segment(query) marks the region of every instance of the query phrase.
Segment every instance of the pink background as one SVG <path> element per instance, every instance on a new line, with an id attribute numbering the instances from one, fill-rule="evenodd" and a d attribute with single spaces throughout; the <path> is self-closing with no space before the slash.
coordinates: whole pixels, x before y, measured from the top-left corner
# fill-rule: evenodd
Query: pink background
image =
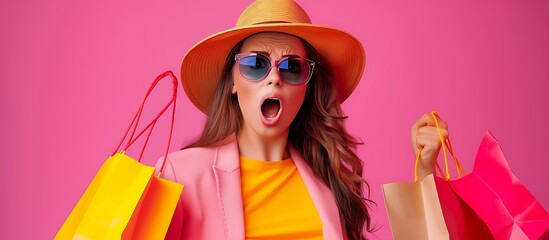
<path id="1" fill-rule="evenodd" d="M 251 1 L 126 1 L 21 0 L 0 2 L 1 79 L 0 96 L 2 151 L 0 182 L 2 187 L 0 227 L 4 239 L 48 239 L 53 237 L 103 162 L 113 151 L 150 82 L 160 73 L 169 69 L 178 72 L 181 58 L 192 45 L 208 35 L 232 26 L 240 13 Z M 374 239 L 389 239 L 390 231 L 380 189 L 382 183 L 412 180 L 414 159 L 409 142 L 410 127 L 420 115 L 434 109 L 449 123 L 454 147 L 466 169 L 470 169 L 482 136 L 489 130 L 500 140 L 512 170 L 539 200 L 545 208 L 549 207 L 548 177 L 547 138 L 549 131 L 549 5 L 546 1 L 315 1 L 301 0 L 300 4 L 306 9 L 315 23 L 339 27 L 355 35 L 366 47 L 367 62 L 364 78 L 354 93 L 343 106 L 350 118 L 347 123 L 348 130 L 366 143 L 358 150 L 365 163 L 365 177 L 370 182 L 372 198 L 379 204 L 373 210 L 373 219 L 380 230 L 370 236 Z M 171 149 L 176 150 L 197 136 L 205 117 L 192 106 L 180 90 L 174 141 Z M 151 164 L 164 152 L 167 124 L 163 123 L 145 155 L 144 162 Z M 160 89 L 149 109 L 158 109 L 159 103 L 166 100 L 169 89 L 166 81 Z"/>

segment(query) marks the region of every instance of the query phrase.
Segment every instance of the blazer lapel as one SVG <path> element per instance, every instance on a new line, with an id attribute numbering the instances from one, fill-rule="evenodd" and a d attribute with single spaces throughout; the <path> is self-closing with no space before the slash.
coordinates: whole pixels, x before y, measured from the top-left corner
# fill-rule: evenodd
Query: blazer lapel
<path id="1" fill-rule="evenodd" d="M 217 147 L 213 167 L 215 178 L 217 185 L 217 190 L 219 197 L 219 203 L 223 219 L 226 240 L 240 240 L 245 238 L 245 231 L 243 211 L 242 201 L 240 167 L 239 156 L 239 152 L 236 140 L 232 140 L 228 144 Z M 214 228 L 212 231 L 216 231 Z"/>
<path id="2" fill-rule="evenodd" d="M 223 219 L 225 236 L 227 240 L 240 240 L 245 238 L 245 231 L 242 200 L 239 152 L 236 138 L 226 144 L 218 147 L 217 146 L 213 167 L 219 198 L 219 204 Z M 305 161 L 293 147 L 290 147 L 290 153 L 293 160 L 318 212 L 322 222 L 324 239 L 344 239 L 342 231 L 340 218 L 336 202 L 330 189 L 320 180 L 315 177 L 312 171 Z"/>
<path id="3" fill-rule="evenodd" d="M 338 208 L 332 193 L 328 187 L 320 180 L 314 176 L 312 169 L 308 166 L 304 159 L 300 155 L 293 147 L 290 147 L 290 154 L 309 193 L 322 221 L 323 233 L 323 239 L 344 239 L 342 234 L 341 223 Z"/>

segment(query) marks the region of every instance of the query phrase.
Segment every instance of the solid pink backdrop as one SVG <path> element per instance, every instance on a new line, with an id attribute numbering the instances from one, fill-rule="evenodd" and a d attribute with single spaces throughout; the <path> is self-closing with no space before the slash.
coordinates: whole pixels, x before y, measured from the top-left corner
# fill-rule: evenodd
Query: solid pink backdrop
<path id="1" fill-rule="evenodd" d="M 103 162 L 113 151 L 148 86 L 157 74 L 170 69 L 178 74 L 180 61 L 187 50 L 204 37 L 232 26 L 240 12 L 253 1 L 115 1 L 23 0 L 19 1 L 3 1 L 0 5 L 1 74 L 0 101 L 2 144 L 1 176 L 2 196 L 0 225 L 4 239 L 48 239 L 53 237 Z M 380 188 L 381 183 L 412 180 L 414 158 L 410 144 L 410 127 L 420 115 L 434 109 L 449 123 L 451 139 L 464 166 L 470 170 L 477 148 L 484 133 L 490 130 L 501 143 L 513 171 L 547 209 L 549 205 L 547 143 L 549 115 L 549 3 L 545 1 L 345 1 L 311 1 L 301 0 L 300 4 L 307 10 L 314 23 L 338 27 L 355 35 L 366 47 L 367 61 L 364 77 L 354 93 L 342 106 L 349 116 L 347 129 L 365 142 L 358 152 L 365 162 L 365 178 L 370 182 L 372 199 L 378 204 L 372 211 L 374 223 L 381 229 L 370 236 L 374 239 L 389 239 L 390 231 Z M 205 117 L 191 105 L 180 87 L 175 133 L 171 149 L 176 150 L 199 135 Z M 166 122 L 161 124 L 145 155 L 144 162 L 153 164 L 166 147 Z M 148 110 L 157 109 L 167 98 L 169 88 L 167 82 L 159 88 Z"/>

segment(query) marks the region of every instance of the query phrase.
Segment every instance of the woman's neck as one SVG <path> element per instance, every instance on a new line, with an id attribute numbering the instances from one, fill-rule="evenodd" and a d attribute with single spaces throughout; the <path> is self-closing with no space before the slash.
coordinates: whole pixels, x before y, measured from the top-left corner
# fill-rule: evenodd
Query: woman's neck
<path id="1" fill-rule="evenodd" d="M 253 130 L 249 129 L 243 128 L 241 132 L 237 134 L 237 139 L 240 155 L 250 158 L 258 160 L 267 161 L 277 161 L 289 158 L 290 156 L 287 146 L 288 136 L 288 130 L 279 135 L 275 137 L 266 137 L 256 134 Z"/>

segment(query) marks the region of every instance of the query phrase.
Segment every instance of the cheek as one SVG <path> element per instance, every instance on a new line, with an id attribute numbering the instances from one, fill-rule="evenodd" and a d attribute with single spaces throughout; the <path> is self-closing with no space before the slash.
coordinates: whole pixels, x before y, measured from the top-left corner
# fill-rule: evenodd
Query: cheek
<path id="1" fill-rule="evenodd" d="M 287 106 L 292 114 L 292 118 L 294 118 L 297 114 L 304 100 L 306 93 L 306 86 L 303 86 L 296 90 L 292 92 L 286 100 L 287 101 L 293 104 L 287 104 Z"/>
<path id="2" fill-rule="evenodd" d="M 245 115 L 251 111 L 253 106 L 254 92 L 258 91 L 251 88 L 248 83 L 243 81 L 246 81 L 241 79 L 236 75 L 238 74 L 233 74 L 234 84 L 232 93 L 237 95 L 237 97 L 241 111 Z"/>
<path id="3" fill-rule="evenodd" d="M 290 100 L 291 98 L 292 102 L 299 102 L 299 103 L 303 102 L 304 98 L 305 98 L 306 90 L 307 89 L 306 86 L 303 86 L 298 89 L 292 94 L 291 95 Z"/>

